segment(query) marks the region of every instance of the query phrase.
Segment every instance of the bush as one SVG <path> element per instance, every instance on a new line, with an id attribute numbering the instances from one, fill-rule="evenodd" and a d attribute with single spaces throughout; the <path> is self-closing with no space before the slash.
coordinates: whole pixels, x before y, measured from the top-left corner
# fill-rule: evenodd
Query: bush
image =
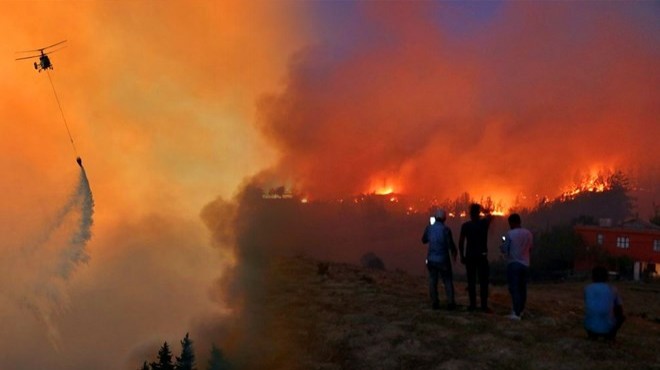
<path id="1" fill-rule="evenodd" d="M 385 270 L 385 266 L 382 260 L 372 252 L 368 252 L 360 258 L 360 262 L 361 266 L 365 267 L 370 269 Z"/>

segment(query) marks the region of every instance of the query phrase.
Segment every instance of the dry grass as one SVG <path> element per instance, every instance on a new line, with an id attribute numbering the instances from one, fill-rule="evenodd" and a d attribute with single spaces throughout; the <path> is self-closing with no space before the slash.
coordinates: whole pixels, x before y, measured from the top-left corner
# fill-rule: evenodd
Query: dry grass
<path id="1" fill-rule="evenodd" d="M 272 283 L 264 298 L 273 318 L 268 336 L 272 338 L 275 357 L 286 357 L 287 361 L 276 362 L 272 368 L 278 368 L 277 363 L 286 363 L 287 368 L 314 369 L 611 369 L 660 369 L 660 286 L 629 283 L 615 283 L 621 293 L 628 318 L 621 331 L 615 345 L 588 341 L 582 327 L 582 283 L 529 285 L 527 314 L 521 322 L 515 322 L 503 317 L 510 312 L 509 296 L 505 287 L 497 286 L 491 289 L 491 304 L 495 314 L 470 313 L 465 310 L 467 299 L 464 283 L 456 282 L 457 300 L 461 307 L 456 311 L 432 311 L 428 304 L 426 278 L 401 272 L 373 271 L 345 264 L 330 264 L 328 276 L 319 275 L 316 261 L 297 258 L 276 261 L 270 274 Z"/>

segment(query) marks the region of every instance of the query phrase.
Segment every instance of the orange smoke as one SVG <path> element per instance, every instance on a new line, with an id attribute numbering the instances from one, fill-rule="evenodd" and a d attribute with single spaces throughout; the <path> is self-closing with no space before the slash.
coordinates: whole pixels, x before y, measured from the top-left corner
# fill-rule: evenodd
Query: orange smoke
<path id="1" fill-rule="evenodd" d="M 100 369 L 134 368 L 143 362 L 125 363 L 129 350 L 150 340 L 175 342 L 192 327 L 191 321 L 220 307 L 209 299 L 209 289 L 231 258 L 222 258 L 208 244 L 208 233 L 198 216 L 203 205 L 221 194 L 229 197 L 244 178 L 272 162 L 272 153 L 252 126 L 256 98 L 265 91 L 276 91 L 291 53 L 306 43 L 305 18 L 298 20 L 295 3 L 259 1 L 136 2 L 130 1 L 36 2 L 0 1 L 0 30 L 4 37 L 0 47 L 0 171 L 4 175 L 0 195 L 1 253 L 6 256 L 0 266 L 13 280 L 1 285 L 2 322 L 10 323 L 0 344 L 15 350 L 0 360 L 0 368 L 82 369 L 93 360 Z M 79 170 L 46 75 L 35 71 L 29 61 L 13 61 L 16 51 L 42 47 L 67 38 L 67 48 L 50 55 L 55 70 L 50 71 L 77 148 L 87 171 L 97 208 L 89 246 L 90 262 L 70 279 L 71 307 L 52 319 L 63 334 L 63 353 L 49 351 L 44 330 L 24 306 L 23 296 L 40 293 L 39 298 L 49 298 L 39 277 L 48 273 L 46 269 L 30 269 L 30 259 L 38 260 L 37 266 L 57 266 L 58 261 L 44 254 L 23 254 L 22 247 L 40 235 L 70 194 Z M 154 303 L 174 294 L 180 299 L 165 306 Z M 110 349 L 100 349 L 98 343 L 125 343 Z"/>
<path id="2" fill-rule="evenodd" d="M 620 13 L 618 6 L 600 7 L 593 4 L 549 3 L 538 4 L 506 3 L 469 38 L 441 27 L 433 15 L 442 13 L 449 4 L 417 3 L 410 7 L 380 2 L 365 2 L 355 7 L 359 20 L 351 31 L 355 35 L 354 46 L 334 49 L 331 41 L 304 50 L 292 61 L 285 91 L 261 99 L 259 124 L 262 131 L 283 156 L 270 175 L 322 199 L 368 191 L 384 194 L 395 192 L 442 198 L 453 197 L 466 191 L 476 198 L 491 196 L 496 203 L 501 201 L 503 211 L 517 203 L 534 204 L 541 196 L 557 197 L 572 181 L 573 175 L 600 163 L 618 169 L 640 168 L 642 173 L 659 174 L 660 130 L 656 117 L 660 116 L 660 69 L 656 45 L 647 38 L 647 32 L 631 12 Z"/>

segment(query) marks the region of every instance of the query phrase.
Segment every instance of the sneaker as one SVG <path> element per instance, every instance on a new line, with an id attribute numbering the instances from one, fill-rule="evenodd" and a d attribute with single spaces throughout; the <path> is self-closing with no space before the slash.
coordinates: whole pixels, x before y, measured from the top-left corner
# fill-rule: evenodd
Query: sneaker
<path id="1" fill-rule="evenodd" d="M 521 317 L 517 315 L 513 312 L 510 315 L 506 316 L 506 317 L 512 320 L 520 321 L 521 319 Z"/>

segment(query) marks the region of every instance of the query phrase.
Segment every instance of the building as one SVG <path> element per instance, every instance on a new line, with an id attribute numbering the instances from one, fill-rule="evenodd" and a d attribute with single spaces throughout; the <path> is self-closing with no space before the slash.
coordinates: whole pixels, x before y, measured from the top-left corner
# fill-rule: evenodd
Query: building
<path id="1" fill-rule="evenodd" d="M 587 248 L 601 248 L 608 254 L 615 257 L 626 256 L 634 260 L 634 277 L 637 281 L 641 275 L 648 274 L 656 278 L 660 272 L 660 226 L 638 219 L 629 220 L 615 226 L 611 226 L 611 219 L 601 219 L 598 226 L 579 225 L 575 227 L 575 231 L 581 236 Z M 591 261 L 579 261 L 576 265 L 588 268 Z"/>

